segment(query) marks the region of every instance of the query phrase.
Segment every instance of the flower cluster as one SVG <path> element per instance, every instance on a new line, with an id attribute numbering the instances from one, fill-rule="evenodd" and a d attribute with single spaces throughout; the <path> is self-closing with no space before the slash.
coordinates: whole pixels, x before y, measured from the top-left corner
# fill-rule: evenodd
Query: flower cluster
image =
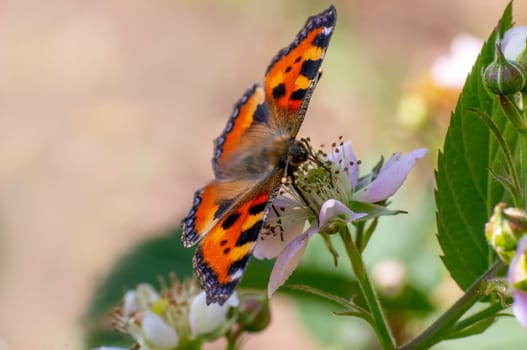
<path id="1" fill-rule="evenodd" d="M 502 111 L 523 138 L 527 133 L 527 112 L 525 108 L 525 95 L 527 84 L 527 27 L 515 27 L 504 33 L 503 38 L 497 38 L 495 60 L 484 70 L 483 79 L 488 89 L 499 96 Z M 507 208 L 504 203 L 500 203 L 494 208 L 494 212 L 486 226 L 486 236 L 489 243 L 496 251 L 505 264 L 509 265 L 508 276 L 508 282 L 513 292 L 513 312 L 517 319 L 523 326 L 527 327 L 527 213 L 524 209 L 514 208 Z M 519 187 L 516 192 L 522 192 Z M 513 164 L 510 169 L 515 169 Z"/>
<path id="2" fill-rule="evenodd" d="M 516 208 L 506 208 L 505 203 L 500 203 L 495 207 L 494 212 L 485 228 L 487 239 L 489 243 L 496 251 L 502 260 L 509 266 L 508 275 L 508 282 L 513 291 L 513 312 L 517 319 L 523 326 L 527 327 L 527 211 Z"/>
<path id="3" fill-rule="evenodd" d="M 330 251 L 334 252 L 329 235 L 339 232 L 342 226 L 353 221 L 369 219 L 384 215 L 393 215 L 401 212 L 386 210 L 386 200 L 394 194 L 402 184 L 417 160 L 426 154 L 427 149 L 417 149 L 403 156 L 398 152 L 385 162 L 380 161 L 371 173 L 361 177 L 359 173 L 360 162 L 354 153 L 350 141 L 332 144 L 332 151 L 328 155 L 321 151 L 313 152 L 308 139 L 304 141 L 311 154 L 310 160 L 297 171 L 294 184 L 285 187 L 273 202 L 261 239 L 255 247 L 254 256 L 260 259 L 277 257 L 268 286 L 268 296 L 272 295 L 287 279 L 297 266 L 310 238 L 317 233 L 321 234 Z"/>
<path id="4" fill-rule="evenodd" d="M 221 307 L 217 304 L 206 305 L 205 292 L 201 292 L 195 280 L 186 280 L 182 283 L 173 277 L 170 287 L 165 287 L 159 294 L 150 284 L 140 284 L 136 288 L 125 293 L 121 306 L 114 311 L 113 318 L 115 328 L 133 337 L 136 342 L 136 348 L 143 350 L 165 350 L 198 348 L 203 340 L 213 340 L 225 335 L 235 318 L 228 312 L 231 307 L 236 307 L 240 304 L 235 292 Z M 119 349 L 103 347 L 102 349 Z"/>

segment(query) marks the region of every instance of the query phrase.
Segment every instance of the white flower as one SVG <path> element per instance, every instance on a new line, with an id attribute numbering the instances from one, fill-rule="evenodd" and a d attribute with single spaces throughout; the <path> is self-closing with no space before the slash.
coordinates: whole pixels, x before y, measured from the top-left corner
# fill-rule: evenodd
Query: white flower
<path id="1" fill-rule="evenodd" d="M 113 314 L 113 324 L 119 330 L 132 336 L 140 350 L 170 350 L 192 346 L 199 346 L 203 340 L 214 340 L 224 335 L 235 320 L 227 318 L 227 310 L 239 304 L 236 294 L 232 295 L 222 307 L 216 304 L 206 306 L 205 292 L 202 292 L 194 279 L 185 279 L 182 283 L 173 277 L 170 284 L 158 292 L 150 285 L 145 283 L 137 285 L 136 289 L 127 291 L 124 296 L 122 305 Z"/>
<path id="2" fill-rule="evenodd" d="M 123 299 L 122 314 L 126 316 L 129 316 L 138 311 L 144 309 L 146 309 L 160 298 L 159 294 L 158 294 L 150 284 L 142 283 L 137 286 L 135 290 L 128 290 L 125 294 Z"/>
<path id="3" fill-rule="evenodd" d="M 146 311 L 143 317 L 141 326 L 144 333 L 144 338 L 152 345 L 161 350 L 169 350 L 178 346 L 179 338 L 174 328 L 170 326 L 158 315 L 150 311 Z"/>
<path id="4" fill-rule="evenodd" d="M 206 293 L 203 291 L 194 297 L 190 305 L 190 313 L 189 318 L 192 335 L 196 337 L 214 332 L 223 324 L 227 321 L 226 315 L 230 307 L 235 307 L 239 305 L 239 300 L 235 291 L 224 304 L 220 306 L 219 304 L 215 303 L 207 305 L 206 300 Z"/>
<path id="5" fill-rule="evenodd" d="M 452 41 L 449 53 L 438 57 L 432 64 L 430 73 L 432 81 L 439 86 L 449 88 L 453 88 L 457 89 L 462 87 L 483 45 L 483 41 L 479 38 L 469 34 L 458 34 Z"/>
<path id="6" fill-rule="evenodd" d="M 349 207 L 353 202 L 374 203 L 383 202 L 394 194 L 402 184 L 417 160 L 426 154 L 426 149 L 415 150 L 403 156 L 399 153 L 395 154 L 377 170 L 361 178 L 359 172 L 359 162 L 352 149 L 352 143 L 348 141 L 336 146 L 326 159 L 319 159 L 315 166 L 298 171 L 296 178 L 302 195 L 290 190 L 285 194 L 280 195 L 275 199 L 266 221 L 266 226 L 261 240 L 257 242 L 254 253 L 255 258 L 277 258 L 268 285 L 268 295 L 271 296 L 287 279 L 297 266 L 305 250 L 308 241 L 315 233 L 322 232 L 329 223 L 347 223 L 369 216 L 368 212 L 356 212 Z M 384 214 L 381 212 L 372 216 Z"/>

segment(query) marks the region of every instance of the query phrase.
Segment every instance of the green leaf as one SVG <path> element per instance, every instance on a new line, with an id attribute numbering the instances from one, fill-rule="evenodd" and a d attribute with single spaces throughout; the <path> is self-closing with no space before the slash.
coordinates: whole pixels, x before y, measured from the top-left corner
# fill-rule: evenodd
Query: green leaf
<path id="1" fill-rule="evenodd" d="M 496 97 L 489 94 L 484 87 L 480 71 L 493 61 L 496 36 L 494 31 L 485 44 L 467 80 L 451 118 L 444 144 L 443 151 L 439 153 L 436 175 L 437 188 L 435 192 L 437 211 L 436 217 L 438 230 L 438 239 L 443 252 L 443 261 L 453 278 L 462 289 L 466 288 L 489 268 L 495 258 L 486 241 L 484 234 L 484 226 L 497 202 L 509 199 L 503 187 L 489 174 L 489 168 L 501 175 L 506 168 L 503 154 L 496 139 L 484 123 L 473 111 L 478 110 L 491 116 L 495 124 L 504 131 L 504 136 L 512 150 L 516 149 L 516 138 L 499 107 Z M 509 3 L 498 25 L 500 34 L 512 26 L 512 9 Z"/>
<path id="2" fill-rule="evenodd" d="M 382 205 L 375 204 L 371 203 L 352 201 L 348 202 L 348 207 L 352 210 L 358 213 L 367 213 L 368 215 L 359 219 L 359 220 L 364 221 L 375 218 L 381 216 L 385 216 L 403 214 L 407 214 L 407 212 L 402 210 L 391 210 Z"/>

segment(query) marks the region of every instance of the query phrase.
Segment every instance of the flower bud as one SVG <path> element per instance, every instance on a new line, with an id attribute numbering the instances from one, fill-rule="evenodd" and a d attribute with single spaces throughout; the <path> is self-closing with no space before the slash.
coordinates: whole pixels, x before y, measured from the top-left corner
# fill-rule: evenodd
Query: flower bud
<path id="1" fill-rule="evenodd" d="M 485 227 L 485 231 L 488 242 L 496 251 L 503 261 L 507 264 L 509 264 L 514 256 L 519 239 L 527 232 L 527 213 L 523 210 L 515 208 L 506 208 L 506 203 L 498 203 L 494 209 L 494 212 L 489 221 Z"/>
<path id="2" fill-rule="evenodd" d="M 249 295 L 244 295 L 241 299 L 239 310 L 239 322 L 241 329 L 250 332 L 257 332 L 263 330 L 269 325 L 271 318 L 270 310 L 268 300 L 264 295 L 256 294 L 251 294 Z"/>
<path id="3" fill-rule="evenodd" d="M 499 43 L 496 47 L 496 59 L 484 70 L 483 78 L 486 85 L 489 90 L 496 94 L 510 95 L 519 92 L 525 87 L 527 80 L 527 75 L 524 68 L 517 61 L 508 60 L 504 55 L 501 49 L 501 45 Z"/>
<path id="4" fill-rule="evenodd" d="M 228 316 L 228 312 L 231 307 L 236 307 L 240 304 L 236 293 L 232 294 L 223 305 L 215 304 L 206 304 L 206 295 L 204 291 L 194 297 L 190 305 L 190 312 L 189 316 L 192 333 L 194 337 L 204 337 L 208 339 L 216 339 L 225 333 L 231 324 Z"/>

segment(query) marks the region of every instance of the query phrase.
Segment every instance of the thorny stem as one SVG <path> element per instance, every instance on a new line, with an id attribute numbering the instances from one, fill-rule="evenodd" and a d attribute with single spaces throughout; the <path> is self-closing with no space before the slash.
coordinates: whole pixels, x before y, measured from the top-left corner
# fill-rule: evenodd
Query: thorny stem
<path id="1" fill-rule="evenodd" d="M 466 290 L 465 294 L 440 317 L 419 335 L 408 343 L 398 348 L 398 350 L 428 349 L 433 345 L 444 339 L 455 324 L 483 295 L 481 292 L 487 283 L 488 279 L 494 277 L 498 271 L 502 269 L 504 265 L 501 260 L 494 264 L 491 268 L 476 281 Z"/>
<path id="2" fill-rule="evenodd" d="M 362 293 L 366 300 L 367 305 L 373 319 L 373 324 L 372 324 L 380 342 L 381 348 L 384 350 L 391 350 L 395 349 L 396 345 L 381 307 L 380 302 L 369 278 L 360 253 L 352 239 L 349 227 L 349 224 L 341 235 L 347 254 L 349 258 L 355 275 L 359 283 Z"/>

